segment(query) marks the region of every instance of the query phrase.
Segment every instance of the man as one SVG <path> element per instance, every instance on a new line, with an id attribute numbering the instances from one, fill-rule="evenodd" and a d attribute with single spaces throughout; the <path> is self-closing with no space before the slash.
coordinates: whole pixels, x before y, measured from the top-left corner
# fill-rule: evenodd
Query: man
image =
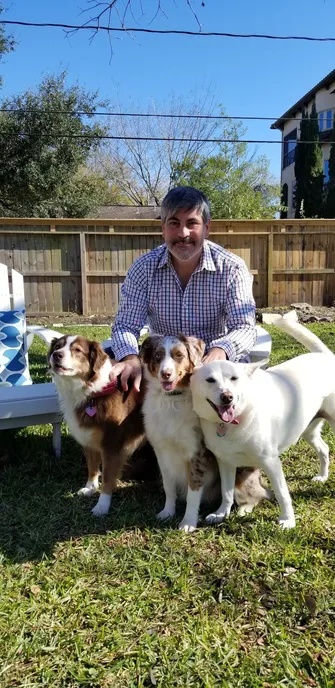
<path id="1" fill-rule="evenodd" d="M 219 359 L 239 360 L 249 353 L 256 339 L 255 318 L 255 305 L 252 293 L 252 280 L 244 261 L 216 244 L 207 240 L 210 228 L 210 213 L 207 198 L 202 192 L 192 187 L 185 186 L 171 189 L 163 200 L 161 207 L 162 232 L 165 243 L 137 259 L 129 270 L 121 291 L 121 300 L 112 330 L 112 349 L 118 362 L 113 369 L 115 376 L 120 374 L 123 389 L 127 390 L 129 378 L 133 378 L 135 389 L 139 389 L 142 374 L 138 353 L 138 339 L 141 328 L 147 323 L 154 333 L 165 335 L 185 334 L 203 339 L 206 344 L 204 363 Z"/>

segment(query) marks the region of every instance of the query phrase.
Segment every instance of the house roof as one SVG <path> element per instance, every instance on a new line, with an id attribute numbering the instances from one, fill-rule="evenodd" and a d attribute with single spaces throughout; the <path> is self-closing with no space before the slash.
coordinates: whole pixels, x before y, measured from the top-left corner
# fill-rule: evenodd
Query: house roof
<path id="1" fill-rule="evenodd" d="M 115 220 L 122 219 L 160 219 L 160 207 L 156 206 L 146 206 L 124 205 L 108 205 L 106 206 L 100 206 L 99 209 L 87 217 L 101 219 L 111 219 Z"/>
<path id="2" fill-rule="evenodd" d="M 271 125 L 270 129 L 278 129 L 282 130 L 285 124 L 287 119 L 290 119 L 294 117 L 298 111 L 302 110 L 305 105 L 306 107 L 320 89 L 329 87 L 331 83 L 335 81 L 335 69 L 334 69 L 301 98 L 275 122 Z"/>

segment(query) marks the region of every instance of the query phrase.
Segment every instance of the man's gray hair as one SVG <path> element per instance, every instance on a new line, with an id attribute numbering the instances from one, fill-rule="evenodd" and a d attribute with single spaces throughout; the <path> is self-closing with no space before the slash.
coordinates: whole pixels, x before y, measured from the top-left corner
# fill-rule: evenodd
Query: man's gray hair
<path id="1" fill-rule="evenodd" d="M 161 219 L 163 223 L 166 221 L 167 217 L 173 216 L 179 209 L 194 210 L 200 212 L 205 225 L 210 221 L 210 210 L 208 200 L 204 193 L 194 187 L 186 186 L 180 186 L 171 189 L 164 198 L 161 205 Z"/>

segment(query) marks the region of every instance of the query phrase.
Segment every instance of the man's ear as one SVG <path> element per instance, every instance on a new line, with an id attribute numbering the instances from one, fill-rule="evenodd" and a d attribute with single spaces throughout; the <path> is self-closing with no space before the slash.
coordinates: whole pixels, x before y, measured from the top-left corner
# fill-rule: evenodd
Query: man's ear
<path id="1" fill-rule="evenodd" d="M 89 346 L 89 353 L 90 373 L 90 377 L 93 377 L 99 370 L 107 359 L 107 355 L 100 344 L 95 341 L 90 341 Z"/>
<path id="2" fill-rule="evenodd" d="M 142 343 L 140 348 L 139 353 L 140 358 L 144 364 L 148 364 L 151 359 L 153 352 L 160 337 L 159 335 L 150 335 L 145 338 Z"/>
<path id="3" fill-rule="evenodd" d="M 254 373 L 255 371 L 269 362 L 269 358 L 265 359 L 262 359 L 262 360 L 251 363 L 244 363 L 246 375 L 247 374 L 250 378 Z"/>
<path id="4" fill-rule="evenodd" d="M 205 349 L 205 344 L 203 340 L 193 337 L 185 336 L 180 334 L 180 338 L 186 346 L 188 351 L 190 361 L 194 368 L 200 364 L 202 360 Z"/>

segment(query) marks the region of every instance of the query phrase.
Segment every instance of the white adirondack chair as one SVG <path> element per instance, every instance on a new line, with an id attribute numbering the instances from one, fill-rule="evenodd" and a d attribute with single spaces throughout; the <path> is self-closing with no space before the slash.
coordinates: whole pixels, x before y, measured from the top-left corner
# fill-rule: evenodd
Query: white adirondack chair
<path id="1" fill-rule="evenodd" d="M 58 396 L 54 384 L 50 383 L 40 383 L 22 386 L 0 387 L 0 430 L 50 423 L 53 427 L 53 447 L 57 458 L 61 453 L 61 424 L 62 418 L 59 407 Z M 11 291 L 8 276 L 8 269 L 6 265 L 0 264 L 0 311 L 18 310 L 25 309 L 24 284 L 22 275 L 12 268 L 11 275 Z M 35 334 L 42 338 L 48 345 L 53 338 L 62 336 L 59 332 L 38 326 L 27 326 L 24 345 L 26 353 L 29 348 Z"/>

